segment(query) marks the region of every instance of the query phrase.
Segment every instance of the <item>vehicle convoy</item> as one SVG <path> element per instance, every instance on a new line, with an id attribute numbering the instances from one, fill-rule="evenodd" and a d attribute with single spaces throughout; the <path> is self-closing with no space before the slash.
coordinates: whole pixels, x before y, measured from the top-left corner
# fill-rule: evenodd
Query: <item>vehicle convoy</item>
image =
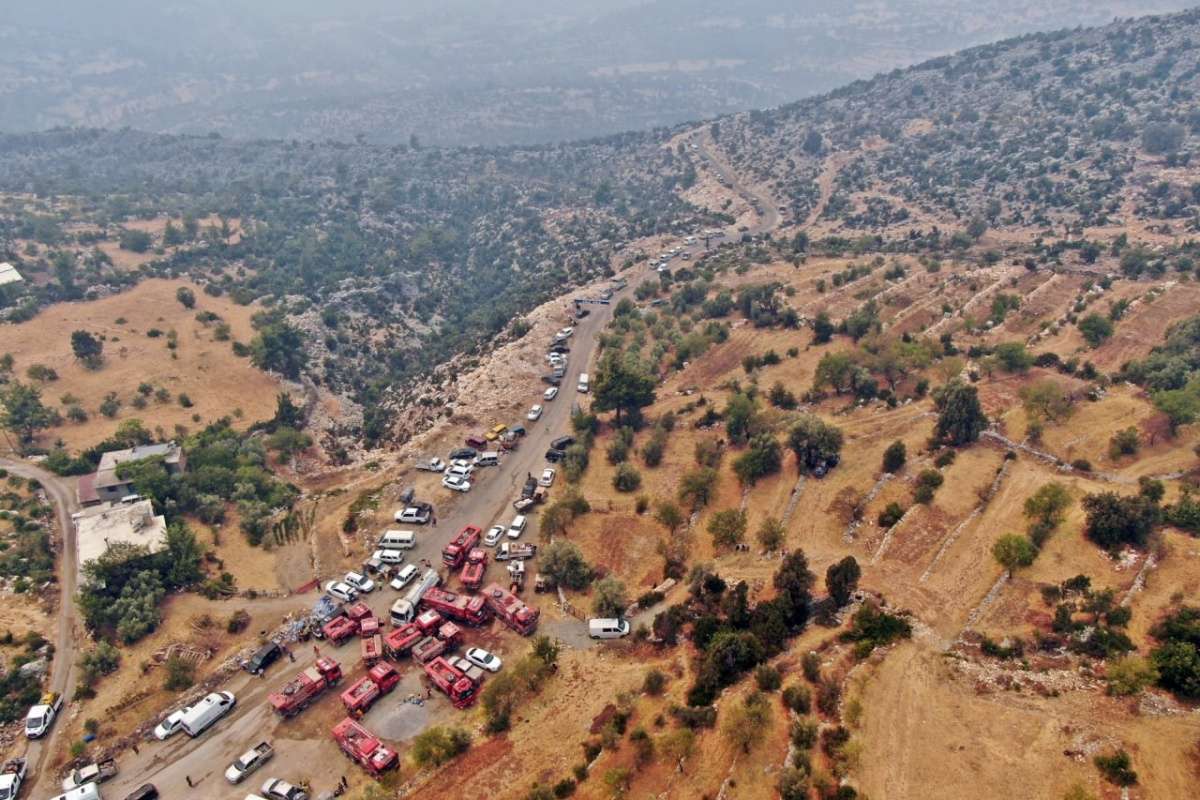
<path id="1" fill-rule="evenodd" d="M 482 586 L 488 563 L 488 552 L 480 548 L 474 548 L 467 554 L 467 560 L 460 574 L 460 581 L 465 589 L 476 591 Z"/>
<path id="2" fill-rule="evenodd" d="M 400 680 L 400 675 L 393 665 L 384 660 L 372 667 L 366 676 L 355 682 L 341 694 L 341 700 L 347 711 L 352 716 L 361 717 L 382 696 L 393 690 Z"/>
<path id="3" fill-rule="evenodd" d="M 476 698 L 476 684 L 467 677 L 465 673 L 448 662 L 445 658 L 438 657 L 423 666 L 428 678 L 436 688 L 448 697 L 455 708 L 464 709 L 473 704 Z"/>
<path id="4" fill-rule="evenodd" d="M 431 457 L 417 462 L 415 466 L 418 470 L 437 473 L 443 472 L 447 465 L 439 458 L 435 457 Z"/>
<path id="5" fill-rule="evenodd" d="M 73 770 L 62 780 L 62 790 L 66 792 L 89 783 L 99 784 L 117 776 L 118 770 L 115 760 L 107 759 L 102 761 L 86 765 Z"/>
<path id="6" fill-rule="evenodd" d="M 461 566 L 469 551 L 478 546 L 482 530 L 477 526 L 466 524 L 442 550 L 442 556 L 443 562 L 452 569 L 456 569 Z"/>
<path id="7" fill-rule="evenodd" d="M 537 545 L 529 543 L 525 543 L 510 541 L 506 541 L 501 543 L 497 551 L 496 556 L 496 561 L 517 560 L 523 560 L 535 557 L 537 550 Z"/>
<path id="8" fill-rule="evenodd" d="M 25 719 L 25 731 L 27 738 L 33 739 L 41 738 L 49 731 L 62 708 L 63 700 L 61 696 L 52 692 L 43 695 L 40 703 L 30 708 Z"/>
<path id="9" fill-rule="evenodd" d="M 469 595 L 452 592 L 437 588 L 430 588 L 420 602 L 426 607 L 435 610 L 443 616 L 472 626 L 484 624 L 490 616 L 488 608 L 483 598 L 477 595 Z"/>
<path id="10" fill-rule="evenodd" d="M 269 695 L 269 701 L 276 712 L 285 717 L 290 717 L 300 712 L 328 688 L 341 680 L 342 672 L 339 662 L 327 657 L 319 657 L 314 666 L 302 670 L 293 680 L 286 684 L 277 692 Z"/>
<path id="11" fill-rule="evenodd" d="M 390 618 L 393 625 L 401 625 L 412 621 L 417 611 L 418 604 L 428 589 L 437 586 L 440 582 L 440 576 L 433 568 L 427 570 L 417 584 L 410 588 L 404 596 L 394 602 L 390 610 Z"/>
<path id="12" fill-rule="evenodd" d="M 16 800 L 26 777 L 27 769 L 27 763 L 25 758 L 18 757 L 7 760 L 0 769 L 0 800 Z"/>
<path id="13" fill-rule="evenodd" d="M 522 635 L 530 635 L 536 630 L 541 610 L 527 605 L 513 593 L 496 584 L 489 584 L 484 590 L 483 595 L 488 605 L 498 618 L 515 631 Z"/>
<path id="14" fill-rule="evenodd" d="M 333 737 L 343 752 L 373 775 L 377 776 L 397 766 L 399 762 L 397 753 L 382 743 L 379 738 L 373 735 L 353 719 L 347 717 L 337 724 L 332 730 Z"/>
<path id="15" fill-rule="evenodd" d="M 236 784 L 263 765 L 273 757 L 274 753 L 273 747 L 269 742 L 263 741 L 244 753 L 228 767 L 225 773 L 225 777 L 229 783 Z"/>
<path id="16" fill-rule="evenodd" d="M 198 736 L 232 710 L 236 704 L 236 697 L 231 692 L 214 692 L 209 694 L 192 706 L 185 710 L 181 724 L 182 729 L 193 738 Z"/>

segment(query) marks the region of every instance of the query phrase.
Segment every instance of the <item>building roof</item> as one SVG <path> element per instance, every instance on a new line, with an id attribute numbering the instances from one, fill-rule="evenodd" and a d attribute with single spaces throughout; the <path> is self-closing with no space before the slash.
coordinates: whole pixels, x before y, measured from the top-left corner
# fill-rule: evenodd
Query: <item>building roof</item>
<path id="1" fill-rule="evenodd" d="M 84 564 L 103 555 L 111 545 L 118 543 L 134 544 L 145 548 L 148 553 L 160 552 L 166 548 L 166 538 L 167 524 L 164 516 L 154 514 L 153 505 L 148 499 L 127 503 L 107 503 L 86 509 L 74 515 L 77 540 L 78 567 L 81 571 Z"/>
<path id="2" fill-rule="evenodd" d="M 97 503 L 100 499 L 96 490 L 95 485 L 96 476 L 93 472 L 79 477 L 77 485 L 77 493 L 79 504 L 83 506 L 91 505 Z"/>
<path id="3" fill-rule="evenodd" d="M 25 280 L 22 276 L 11 263 L 5 262 L 0 262 L 0 285 L 19 282 Z"/>
<path id="4" fill-rule="evenodd" d="M 94 486 L 100 488 L 118 485 L 125 483 L 117 477 L 117 468 L 120 464 L 161 456 L 167 464 L 177 464 L 180 460 L 183 450 L 174 442 L 139 446 L 128 449 L 107 452 L 102 455 L 96 474 Z"/>

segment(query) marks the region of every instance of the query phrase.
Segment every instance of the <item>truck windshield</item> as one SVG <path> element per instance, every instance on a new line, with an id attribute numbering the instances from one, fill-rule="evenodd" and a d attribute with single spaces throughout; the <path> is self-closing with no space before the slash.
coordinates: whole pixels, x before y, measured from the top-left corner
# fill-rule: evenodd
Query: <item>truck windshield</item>
<path id="1" fill-rule="evenodd" d="M 27 729 L 31 730 L 35 730 L 41 727 L 44 718 L 40 716 L 32 716 L 27 718 Z"/>

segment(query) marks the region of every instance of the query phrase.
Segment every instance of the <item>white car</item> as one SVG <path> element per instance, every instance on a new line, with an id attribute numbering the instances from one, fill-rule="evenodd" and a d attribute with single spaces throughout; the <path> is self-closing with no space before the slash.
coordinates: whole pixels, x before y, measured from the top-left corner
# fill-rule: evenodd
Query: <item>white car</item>
<path id="1" fill-rule="evenodd" d="M 527 519 L 525 515 L 516 515 L 508 527 L 507 536 L 512 539 L 516 539 L 520 537 L 524 531 L 527 525 Z"/>
<path id="2" fill-rule="evenodd" d="M 256 747 L 244 753 L 228 767 L 225 773 L 225 777 L 228 782 L 235 785 L 262 766 L 273 757 L 274 753 L 273 749 L 266 741 Z"/>
<path id="3" fill-rule="evenodd" d="M 166 740 L 182 729 L 182 722 L 187 709 L 185 708 L 174 712 L 167 717 L 155 727 L 154 732 L 155 738 L 160 741 Z"/>
<path id="4" fill-rule="evenodd" d="M 325 592 L 334 598 L 346 602 L 353 602 L 357 599 L 358 595 L 357 591 L 349 585 L 340 581 L 330 581 L 325 587 Z"/>
<path id="5" fill-rule="evenodd" d="M 448 475 L 442 479 L 442 486 L 450 490 L 464 493 L 470 491 L 472 485 L 468 479 L 462 476 L 452 475 Z"/>
<path id="6" fill-rule="evenodd" d="M 498 525 L 494 525 L 485 533 L 482 540 L 484 545 L 491 547 L 496 546 L 504 536 L 506 530 L 504 526 Z"/>
<path id="7" fill-rule="evenodd" d="M 545 390 L 543 397 L 544 401 L 550 401 L 554 400 L 558 393 L 558 387 L 554 387 L 552 386 Z"/>
<path id="8" fill-rule="evenodd" d="M 378 549 L 373 552 L 372 558 L 386 564 L 402 564 L 404 558 L 403 553 L 398 550 L 390 549 Z"/>
<path id="9" fill-rule="evenodd" d="M 527 414 L 527 420 L 532 421 L 537 421 L 541 416 L 543 412 L 543 407 L 540 405 L 533 405 Z"/>
<path id="10" fill-rule="evenodd" d="M 554 482 L 556 475 L 556 469 L 548 467 L 544 469 L 538 481 L 538 485 L 544 487 L 550 487 Z"/>
<path id="11" fill-rule="evenodd" d="M 574 327 L 565 327 L 559 331 L 557 335 L 565 339 L 571 336 L 574 331 Z"/>
<path id="12" fill-rule="evenodd" d="M 502 662 L 500 658 L 486 650 L 476 647 L 470 647 L 465 653 L 465 658 L 473 664 L 494 673 L 499 671 L 502 666 Z"/>
<path id="13" fill-rule="evenodd" d="M 443 473 L 449 470 L 457 468 L 464 468 L 472 471 L 476 465 L 474 459 L 456 459 L 451 461 Z M 474 458 L 478 459 L 479 455 Z"/>
<path id="14" fill-rule="evenodd" d="M 471 477 L 475 468 L 470 465 L 457 464 L 447 468 L 444 474 L 447 477 L 460 477 L 466 479 Z"/>
<path id="15" fill-rule="evenodd" d="M 402 590 L 415 579 L 419 572 L 417 566 L 413 564 L 409 564 L 400 570 L 397 574 L 391 581 L 389 585 L 394 589 L 398 591 Z"/>
<path id="16" fill-rule="evenodd" d="M 373 591 L 375 587 L 374 582 L 369 578 L 359 573 L 351 571 L 344 576 L 343 582 L 353 587 L 361 593 L 369 593 Z"/>
<path id="17" fill-rule="evenodd" d="M 308 796 L 306 792 L 298 787 L 294 786 L 287 782 L 276 778 L 270 778 L 262 785 L 262 792 L 265 797 L 271 800 L 308 800 Z"/>

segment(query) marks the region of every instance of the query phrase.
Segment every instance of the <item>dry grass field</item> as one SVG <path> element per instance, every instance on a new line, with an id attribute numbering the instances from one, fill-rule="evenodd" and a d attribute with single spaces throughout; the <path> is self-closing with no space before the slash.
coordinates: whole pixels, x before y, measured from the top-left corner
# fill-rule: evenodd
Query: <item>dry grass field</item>
<path id="1" fill-rule="evenodd" d="M 225 297 L 212 298 L 193 286 L 197 308 L 185 309 L 174 296 L 185 281 L 146 280 L 129 291 L 91 302 L 65 303 L 49 307 L 29 322 L 5 327 L 0 351 L 14 355 L 16 374 L 23 379 L 31 365 L 42 364 L 56 370 L 59 379 L 40 383 L 44 402 L 65 412 L 62 397 L 73 396 L 90 417 L 83 424 L 68 421 L 42 434 L 45 445 L 60 440 L 71 449 L 85 448 L 110 436 L 124 419 L 138 418 L 152 431 L 161 429 L 169 439 L 178 426 L 191 430 L 228 415 L 240 427 L 271 416 L 281 383 L 232 353 L 231 341 L 249 342 L 253 335 L 250 319 L 255 309 L 237 305 Z M 85 330 L 104 339 L 104 364 L 93 371 L 74 359 L 69 338 L 74 330 Z M 140 383 L 168 390 L 171 398 L 164 402 L 151 396 L 143 409 L 133 407 Z M 195 318 L 199 311 L 215 312 L 229 327 L 230 341 L 218 341 L 217 322 L 204 325 Z M 114 418 L 103 417 L 98 409 L 108 392 L 115 392 L 122 405 Z M 169 332 L 176 333 L 177 345 L 173 351 L 169 346 Z M 185 409 L 179 397 L 187 396 L 194 405 Z"/>

